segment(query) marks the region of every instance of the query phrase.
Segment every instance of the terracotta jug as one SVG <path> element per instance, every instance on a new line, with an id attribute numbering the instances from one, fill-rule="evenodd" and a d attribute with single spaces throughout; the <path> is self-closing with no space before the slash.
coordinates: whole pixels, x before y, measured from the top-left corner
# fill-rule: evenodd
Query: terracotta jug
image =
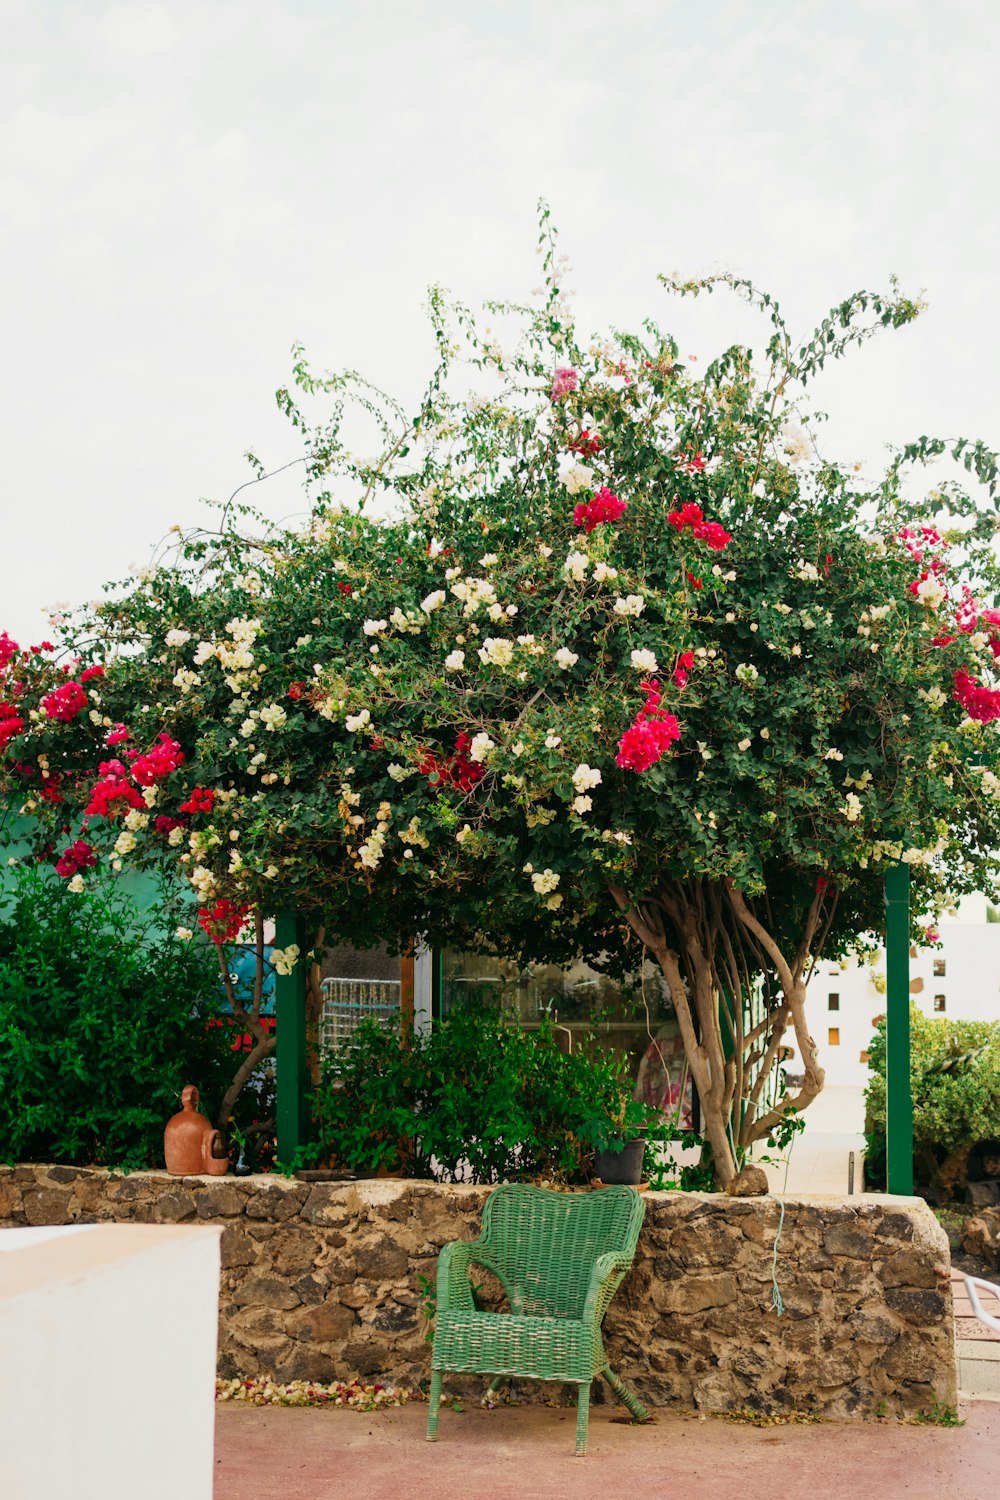
<path id="1" fill-rule="evenodd" d="M 198 1109 L 199 1091 L 195 1086 L 189 1085 L 182 1090 L 182 1109 L 167 1122 L 164 1134 L 164 1153 L 167 1172 L 173 1175 L 188 1176 L 203 1174 L 225 1175 L 229 1167 L 228 1156 L 221 1135 Z"/>

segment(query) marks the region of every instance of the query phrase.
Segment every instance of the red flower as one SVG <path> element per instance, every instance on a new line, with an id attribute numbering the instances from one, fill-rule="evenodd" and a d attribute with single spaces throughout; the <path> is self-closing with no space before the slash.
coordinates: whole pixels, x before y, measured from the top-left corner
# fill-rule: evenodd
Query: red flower
<path id="1" fill-rule="evenodd" d="M 196 788 L 192 792 L 188 800 L 180 805 L 180 812 L 185 813 L 212 812 L 214 804 L 215 793 L 212 788 Z"/>
<path id="2" fill-rule="evenodd" d="M 126 727 L 120 723 L 113 726 L 106 736 L 105 741 L 106 745 L 110 747 L 128 741 L 130 734 Z"/>
<path id="3" fill-rule="evenodd" d="M 341 593 L 349 596 L 353 593 L 353 589 L 352 585 L 342 580 L 338 580 L 337 587 Z"/>
<path id="4" fill-rule="evenodd" d="M 646 697 L 643 706 L 637 713 L 633 722 L 620 739 L 616 763 L 620 767 L 640 773 L 658 762 L 673 743 L 680 738 L 680 728 L 676 717 L 661 710 L 661 695 L 658 681 L 654 679 L 640 685 Z"/>
<path id="5" fill-rule="evenodd" d="M 690 650 L 680 654 L 673 676 L 674 681 L 678 687 L 683 688 L 688 680 L 688 676 L 694 665 L 694 654 Z"/>
<path id="6" fill-rule="evenodd" d="M 85 810 L 85 817 L 100 816 L 109 818 L 126 807 L 136 809 L 145 809 L 145 803 L 137 790 L 124 779 L 124 767 L 119 774 L 112 770 L 105 772 L 105 766 L 121 766 L 118 762 L 102 763 L 101 770 L 105 773 L 92 789 L 89 802 Z"/>
<path id="7" fill-rule="evenodd" d="M 199 908 L 198 921 L 208 937 L 217 944 L 232 941 L 238 934 L 251 907 L 246 904 L 238 905 L 227 898 L 219 898 L 212 907 Z"/>
<path id="8" fill-rule="evenodd" d="M 7 741 L 23 732 L 24 726 L 23 718 L 19 715 L 14 704 L 7 702 L 0 702 L 0 748 L 4 745 Z"/>
<path id="9" fill-rule="evenodd" d="M 179 767 L 183 762 L 185 757 L 180 745 L 165 732 L 161 732 L 151 750 L 143 755 L 136 754 L 132 756 L 131 774 L 138 786 L 151 786 Z"/>
<path id="10" fill-rule="evenodd" d="M 55 867 L 57 874 L 64 878 L 70 878 L 81 870 L 96 866 L 96 855 L 91 845 L 83 840 L 77 840 L 65 849 L 57 861 Z"/>
<path id="11" fill-rule="evenodd" d="M 605 446 L 596 432 L 592 433 L 584 427 L 580 433 L 579 437 L 569 442 L 569 450 L 581 456 L 594 456 Z"/>
<path id="12" fill-rule="evenodd" d="M 975 680 L 967 671 L 957 671 L 954 675 L 954 699 L 959 702 L 968 716 L 978 722 L 987 723 L 1000 719 L 1000 690 L 990 689 Z"/>
<path id="13" fill-rule="evenodd" d="M 694 539 L 705 541 L 711 550 L 722 551 L 731 539 L 731 535 L 718 522 L 705 522 L 701 507 L 691 502 L 687 502 L 677 511 L 668 514 L 668 523 L 680 532 L 690 529 Z"/>
<path id="14" fill-rule="evenodd" d="M 418 771 L 427 777 L 430 784 L 435 787 L 449 785 L 463 791 L 471 791 L 486 773 L 482 763 L 470 761 L 466 753 L 471 743 L 470 736 L 464 732 L 458 735 L 453 756 L 439 759 L 430 752 L 421 752 L 422 758 L 418 763 Z"/>
<path id="15" fill-rule="evenodd" d="M 103 665 L 94 665 L 84 670 L 80 675 L 80 680 L 82 684 L 94 678 L 104 677 L 105 669 Z"/>
<path id="16" fill-rule="evenodd" d="M 301 681 L 296 681 L 291 684 L 286 694 L 290 699 L 297 700 L 302 698 L 305 687 L 305 683 Z"/>
<path id="17" fill-rule="evenodd" d="M 0 669 L 4 668 L 13 657 L 17 655 L 20 649 L 18 643 L 12 640 L 6 631 L 0 633 Z"/>
<path id="18" fill-rule="evenodd" d="M 627 509 L 627 504 L 612 493 L 608 487 L 602 486 L 595 494 L 591 502 L 577 504 L 573 514 L 574 525 L 583 526 L 587 534 L 591 533 L 597 525 L 617 521 Z"/>
<path id="19" fill-rule="evenodd" d="M 167 835 L 175 829 L 185 825 L 185 819 L 166 815 L 161 815 L 156 817 L 154 825 L 156 833 Z"/>
<path id="20" fill-rule="evenodd" d="M 82 688 L 78 682 L 70 681 L 49 693 L 40 702 L 49 718 L 65 722 L 71 722 L 86 704 L 87 700 Z"/>
<path id="21" fill-rule="evenodd" d="M 686 572 L 686 577 L 693 589 L 698 590 L 702 589 L 703 585 L 703 581 L 688 570 Z"/>

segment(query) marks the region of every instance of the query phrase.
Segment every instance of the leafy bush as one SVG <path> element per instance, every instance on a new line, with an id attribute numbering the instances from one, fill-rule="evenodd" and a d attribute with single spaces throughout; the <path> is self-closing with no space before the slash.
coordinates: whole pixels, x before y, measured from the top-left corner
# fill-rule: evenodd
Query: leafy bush
<path id="1" fill-rule="evenodd" d="M 369 1021 L 355 1032 L 352 1046 L 331 1062 L 313 1102 L 317 1136 L 307 1154 L 311 1160 L 330 1159 L 354 1171 L 402 1171 L 404 1175 L 490 1183 L 508 1180 L 549 1180 L 569 1183 L 587 1180 L 600 1122 L 614 1120 L 631 1089 L 625 1061 L 596 1046 L 563 1054 L 547 1020 L 537 1032 L 522 1031 L 499 1011 L 478 1003 L 467 1003 L 436 1024 L 430 1036 L 402 1037 L 398 1030 Z"/>
<path id="2" fill-rule="evenodd" d="M 955 1187 L 964 1183 L 969 1155 L 978 1143 L 1000 1138 L 1000 1022 L 974 1022 L 930 1018 L 911 1005 L 911 1051 L 910 1074 L 913 1103 L 914 1162 L 917 1179 L 932 1186 L 941 1197 L 950 1197 Z M 866 1174 L 871 1185 L 884 1186 L 886 1145 L 886 1021 L 881 1020 L 869 1049 L 870 1080 L 866 1094 L 867 1134 Z"/>
<path id="3" fill-rule="evenodd" d="M 220 1101 L 235 1067 L 228 1028 L 218 1024 L 220 991 L 214 951 L 155 930 L 115 888 L 73 893 L 38 870 L 26 868 L 0 900 L 0 1160 L 34 1160 L 137 1168 L 162 1164 L 162 1133 L 165 1122 L 179 1107 L 180 1088 L 193 1081 L 200 1088 L 206 1114 Z"/>

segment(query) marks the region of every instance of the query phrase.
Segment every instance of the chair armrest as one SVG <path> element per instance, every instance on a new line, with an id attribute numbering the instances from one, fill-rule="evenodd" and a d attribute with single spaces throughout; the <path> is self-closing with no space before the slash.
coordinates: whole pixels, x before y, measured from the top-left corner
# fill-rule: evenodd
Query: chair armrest
<path id="1" fill-rule="evenodd" d="M 443 1247 L 439 1255 L 437 1273 L 436 1294 L 438 1311 L 454 1307 L 469 1310 L 474 1310 L 472 1287 L 468 1275 L 469 1265 L 478 1265 L 496 1275 L 510 1295 L 506 1282 L 496 1263 L 481 1240 L 451 1242 Z"/>
<path id="2" fill-rule="evenodd" d="M 585 1323 L 594 1319 L 601 1321 L 613 1296 L 634 1258 L 633 1253 L 609 1252 L 599 1256 L 595 1261 L 591 1271 L 582 1319 Z"/>

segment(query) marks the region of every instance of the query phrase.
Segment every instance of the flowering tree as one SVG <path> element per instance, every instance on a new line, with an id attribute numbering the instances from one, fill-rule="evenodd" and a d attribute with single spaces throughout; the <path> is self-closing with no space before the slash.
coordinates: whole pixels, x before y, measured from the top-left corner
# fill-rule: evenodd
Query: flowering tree
<path id="1" fill-rule="evenodd" d="M 1000 613 L 993 612 L 996 458 L 980 445 L 924 439 L 898 454 L 874 484 L 820 454 L 805 394 L 826 360 L 919 312 L 902 294 L 857 293 L 796 344 L 771 298 L 733 277 L 668 287 L 694 296 L 724 282 L 769 319 L 763 354 L 734 345 L 695 377 L 656 325 L 581 346 L 561 286 L 562 270 L 543 214 L 544 291 L 538 308 L 491 305 L 489 330 L 435 292 L 430 303 L 439 360 L 415 418 L 352 375 L 317 379 L 299 352 L 295 389 L 278 400 L 304 434 L 313 513 L 295 535 L 226 510 L 219 532 L 179 539 L 176 556 L 64 632 L 105 674 L 97 681 L 75 663 L 55 685 L 49 653 L 7 660 L 5 776 L 59 827 L 51 849 L 62 875 L 82 883 L 93 859 L 174 861 L 198 895 L 201 925 L 221 945 L 246 918 L 283 905 L 307 912 L 317 929 L 361 943 L 414 933 L 533 957 L 578 954 L 633 970 L 641 954 L 658 964 L 676 1009 L 719 1181 L 729 1182 L 748 1146 L 818 1094 L 824 1079 L 806 1017 L 806 984 L 820 954 L 835 956 L 881 926 L 886 862 L 907 860 L 924 925 L 957 896 L 993 879 L 1000 840 L 1000 782 L 988 768 L 1000 700 L 991 669 L 1000 648 Z M 907 470 L 946 451 L 979 481 L 975 497 L 951 477 L 918 501 L 903 488 Z M 361 462 L 344 447 L 343 410 L 353 396 L 377 426 L 381 457 Z M 793 1037 L 804 1082 L 773 1099 L 766 1083 Z M 312 422 L 306 404 L 327 399 L 333 411 Z"/>

